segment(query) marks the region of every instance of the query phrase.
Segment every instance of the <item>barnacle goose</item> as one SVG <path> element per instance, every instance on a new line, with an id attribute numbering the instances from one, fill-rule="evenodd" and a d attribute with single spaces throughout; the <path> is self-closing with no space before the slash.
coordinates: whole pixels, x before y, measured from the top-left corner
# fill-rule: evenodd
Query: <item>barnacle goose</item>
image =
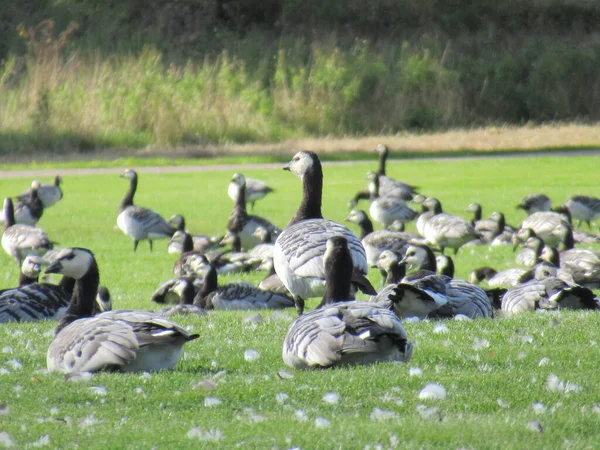
<path id="1" fill-rule="evenodd" d="M 289 327 L 283 344 L 282 357 L 286 365 L 298 369 L 310 369 L 373 364 L 378 362 L 391 361 L 409 362 L 414 349 L 400 321 L 391 310 L 375 303 L 351 301 L 351 278 L 354 267 L 346 239 L 340 235 L 328 239 L 326 254 L 323 258 L 327 290 L 323 307 L 300 316 Z"/>
<path id="2" fill-rule="evenodd" d="M 245 196 L 246 202 L 249 202 L 253 211 L 256 201 L 263 198 L 268 194 L 274 191 L 274 190 L 261 180 L 250 178 L 245 178 Z M 239 185 L 232 179 L 229 184 L 228 189 L 228 196 L 235 202 L 237 202 L 239 194 Z"/>
<path id="3" fill-rule="evenodd" d="M 384 285 L 395 284 L 400 282 L 406 274 L 406 266 L 400 263 L 402 256 L 396 252 L 391 250 L 384 250 L 379 256 L 376 266 L 378 267 L 385 276 L 383 280 Z"/>
<path id="4" fill-rule="evenodd" d="M 550 211 L 551 207 L 551 200 L 547 195 L 543 194 L 529 194 L 522 198 L 518 205 L 516 205 L 516 209 L 521 209 L 527 212 L 528 215 L 538 212 Z"/>
<path id="5" fill-rule="evenodd" d="M 205 256 L 202 263 L 206 268 L 206 275 L 202 287 L 195 297 L 193 303 L 206 310 L 215 309 L 245 310 L 260 309 L 274 309 L 285 308 L 294 306 L 294 300 L 289 296 L 275 293 L 270 291 L 263 290 L 248 284 L 234 283 L 218 286 L 218 277 L 216 269 Z"/>
<path id="6" fill-rule="evenodd" d="M 166 317 L 174 315 L 196 315 L 203 316 L 207 315 L 206 311 L 199 306 L 192 304 L 197 293 L 201 290 L 204 280 L 196 277 L 179 277 L 168 281 L 162 284 L 152 295 L 151 300 L 158 303 L 175 303 L 172 305 L 161 309 L 157 312 Z"/>
<path id="7" fill-rule="evenodd" d="M 149 245 L 150 251 L 152 251 L 152 241 L 158 239 L 171 238 L 175 232 L 175 228 L 170 225 L 157 213 L 149 209 L 134 205 L 133 200 L 136 192 L 138 181 L 138 175 L 133 169 L 126 169 L 120 176 L 130 180 L 130 185 L 128 190 L 120 205 L 120 212 L 117 218 L 117 225 L 124 233 L 133 239 L 133 250 L 136 251 L 138 244 L 140 240 L 147 240 Z"/>
<path id="8" fill-rule="evenodd" d="M 38 255 L 42 255 L 52 248 L 53 244 L 50 240 L 45 232 L 40 228 L 24 224 L 16 224 L 14 214 L 13 203 L 10 198 L 6 198 L 4 202 L 4 207 L 3 209 L 5 218 L 4 229 L 2 236 L 2 246 L 7 253 L 15 259 L 20 267 L 24 257 L 31 254 Z"/>
<path id="9" fill-rule="evenodd" d="M 366 278 L 368 267 L 365 252 L 360 241 L 347 227 L 328 219 L 324 219 L 321 212 L 323 180 L 322 166 L 318 157 L 314 152 L 300 151 L 284 168 L 301 178 L 303 187 L 301 204 L 285 230 L 277 238 L 274 249 L 274 263 L 276 272 L 294 298 L 299 315 L 304 311 L 304 298 L 323 296 L 325 289 L 325 276 L 323 262 L 327 239 L 333 236 L 341 235 L 347 239 L 354 264 L 353 280 L 363 292 L 371 293 L 375 291 Z"/>
<path id="10" fill-rule="evenodd" d="M 274 263 L 272 258 L 265 261 L 261 264 L 257 270 L 263 270 L 267 271 L 267 276 L 259 283 L 258 287 L 261 289 L 281 294 L 287 295 L 289 292 L 279 277 L 276 273 L 274 267 Z"/>
<path id="11" fill-rule="evenodd" d="M 532 229 L 536 236 L 543 240 L 546 245 L 557 246 L 562 238 L 564 227 L 570 227 L 569 218 L 563 214 L 552 211 L 547 211 L 543 212 L 536 212 L 530 215 L 522 221 L 520 230 L 528 228 Z"/>
<path id="12" fill-rule="evenodd" d="M 441 212 L 441 203 L 436 199 L 428 198 L 424 201 L 423 205 L 429 208 L 433 215 L 429 217 L 426 212 L 420 216 L 418 220 L 424 220 L 421 218 L 426 217 L 425 222 L 422 226 L 422 234 L 430 244 L 438 246 L 444 255 L 445 248 L 453 248 L 455 255 L 461 246 L 480 237 L 470 223 L 463 218 L 455 215 Z"/>
<path id="13" fill-rule="evenodd" d="M 596 289 L 600 286 L 600 258 L 595 252 L 585 249 L 575 249 L 573 246 L 573 238 L 571 230 L 568 230 L 564 242 L 565 250 L 560 252 L 554 247 L 545 246 L 540 255 L 540 259 L 553 263 L 561 270 L 568 273 L 576 284 Z"/>
<path id="14" fill-rule="evenodd" d="M 413 233 L 382 230 L 374 231 L 372 223 L 365 212 L 361 210 L 351 210 L 345 220 L 358 225 L 361 229 L 360 239 L 366 254 L 367 262 L 370 267 L 376 266 L 380 254 L 385 250 L 391 250 L 403 254 L 407 246 L 409 240 L 419 239 L 419 236 Z"/>
<path id="15" fill-rule="evenodd" d="M 237 192 L 234 207 L 229 217 L 227 228 L 230 233 L 235 233 L 239 235 L 241 241 L 241 245 L 245 250 L 249 250 L 260 243 L 260 239 L 253 234 L 259 226 L 265 228 L 270 232 L 272 236 L 278 235 L 281 231 L 280 229 L 267 220 L 261 217 L 247 214 L 246 207 L 246 178 L 241 174 L 237 173 L 232 176 L 231 184 L 237 189 Z"/>
<path id="16" fill-rule="evenodd" d="M 584 222 L 587 223 L 588 227 L 591 228 L 591 221 L 595 220 L 600 217 L 600 199 L 594 197 L 581 195 L 571 197 L 565 202 L 565 206 L 569 211 L 572 218 L 579 220 L 578 227 Z"/>
<path id="17" fill-rule="evenodd" d="M 417 212 L 410 208 L 405 201 L 397 197 L 385 196 L 380 196 L 380 178 L 376 173 L 371 173 L 368 177 L 370 180 L 369 188 L 371 195 L 371 204 L 369 210 L 371 217 L 385 228 L 387 228 L 393 223 L 397 221 L 402 223 L 406 223 L 415 219 Z"/>
<path id="18" fill-rule="evenodd" d="M 482 237 L 483 243 L 490 243 L 493 245 L 499 245 L 510 244 L 510 239 L 513 235 L 506 228 L 506 220 L 504 214 L 500 212 L 493 212 L 491 216 L 487 219 L 482 219 L 482 209 L 480 204 L 476 203 L 471 203 L 465 211 L 473 212 L 473 217 L 470 222 L 473 227 Z"/>
<path id="19" fill-rule="evenodd" d="M 171 369 L 178 361 L 185 343 L 200 336 L 196 334 L 190 334 L 181 327 L 161 316 L 147 311 L 120 310 L 104 312 L 92 317 L 99 283 L 99 271 L 94 255 L 90 250 L 81 248 L 68 248 L 61 251 L 52 264 L 46 268 L 46 273 L 58 273 L 77 279 L 67 311 L 59 323 L 54 339 L 49 347 L 47 355 L 47 366 L 49 371 L 74 372 L 95 372 L 103 370 L 113 370 L 125 372 Z"/>
<path id="20" fill-rule="evenodd" d="M 380 185 L 380 194 L 383 196 L 388 196 L 397 197 L 406 200 L 411 200 L 416 194 L 417 187 L 392 179 L 386 175 L 386 164 L 389 154 L 389 149 L 386 145 L 380 144 L 376 146 L 375 150 L 379 155 L 379 165 L 377 173 Z"/>
<path id="21" fill-rule="evenodd" d="M 500 271 L 496 271 L 495 269 L 486 266 L 473 270 L 469 277 L 469 281 L 473 284 L 478 284 L 487 279 L 488 286 L 492 288 L 509 287 L 515 286 L 521 282 L 521 278 L 527 271 L 527 269 L 521 268 L 511 268 Z"/>
<path id="22" fill-rule="evenodd" d="M 191 234 L 186 231 L 186 223 L 185 218 L 181 215 L 175 213 L 168 221 L 169 224 L 177 230 L 171 238 L 168 244 L 168 253 L 181 253 L 182 251 L 183 243 L 187 234 L 191 237 L 193 245 L 193 250 L 204 252 L 216 248 L 223 236 L 210 236 L 202 234 Z"/>
<path id="23" fill-rule="evenodd" d="M 35 185 L 37 188 L 37 194 L 44 208 L 49 208 L 63 198 L 63 193 L 60 184 L 62 181 L 62 177 L 58 175 L 55 175 L 53 184 L 42 184 L 35 179 L 32 183 L 32 189 Z M 30 191 L 29 189 L 18 195 L 18 200 L 27 202 L 30 195 Z"/>
<path id="24" fill-rule="evenodd" d="M 486 292 L 477 286 L 463 280 L 443 275 L 435 275 L 436 263 L 434 254 L 428 246 L 418 245 L 412 245 L 407 249 L 405 257 L 400 261 L 409 267 L 420 269 L 417 273 L 408 275 L 389 293 L 387 298 L 380 298 L 374 299 L 382 304 L 392 304 L 394 310 L 399 317 L 409 317 L 414 316 L 419 318 L 434 317 L 452 317 L 459 314 L 472 318 L 481 318 L 492 317 L 492 307 Z"/>
<path id="25" fill-rule="evenodd" d="M 14 205 L 14 211 L 15 223 L 35 226 L 42 216 L 44 211 L 44 206 L 39 197 L 38 190 L 40 187 L 39 181 L 35 180 L 32 183 L 31 188 L 26 193 L 26 195 L 19 197 Z"/>
<path id="26" fill-rule="evenodd" d="M 444 255 L 438 255 L 436 258 L 436 264 L 437 268 L 436 272 L 441 275 L 444 275 L 450 277 L 454 277 L 455 268 L 453 260 L 449 257 Z"/>
<path id="27" fill-rule="evenodd" d="M 515 262 L 520 265 L 531 267 L 535 266 L 540 260 L 540 256 L 544 247 L 543 241 L 539 238 L 534 235 L 526 239 L 523 249 L 517 254 L 515 258 Z"/>

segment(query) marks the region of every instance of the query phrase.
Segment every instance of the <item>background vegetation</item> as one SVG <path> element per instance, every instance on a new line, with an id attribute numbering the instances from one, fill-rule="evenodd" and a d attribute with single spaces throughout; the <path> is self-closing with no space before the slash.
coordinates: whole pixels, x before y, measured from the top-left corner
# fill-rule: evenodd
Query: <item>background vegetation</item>
<path id="1" fill-rule="evenodd" d="M 364 1 L 231 0 L 107 1 L 79 0 L 0 0 L 0 152 L 44 150 L 85 150 L 101 147 L 133 147 L 280 141 L 289 137 L 393 133 L 404 130 L 428 130 L 502 123 L 516 124 L 561 120 L 595 121 L 600 118 L 600 5 L 595 0 L 510 0 L 503 2 L 384 0 Z"/>

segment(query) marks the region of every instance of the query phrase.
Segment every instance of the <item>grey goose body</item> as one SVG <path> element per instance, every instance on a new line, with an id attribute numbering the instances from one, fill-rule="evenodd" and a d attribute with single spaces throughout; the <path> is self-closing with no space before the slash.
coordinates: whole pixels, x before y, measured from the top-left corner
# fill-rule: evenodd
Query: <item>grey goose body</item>
<path id="1" fill-rule="evenodd" d="M 535 194 L 529 194 L 522 198 L 520 202 L 516 206 L 517 209 L 521 209 L 525 211 L 529 215 L 538 212 L 543 212 L 550 211 L 551 207 L 551 199 L 547 195 L 543 194 L 533 193 Z"/>
<path id="2" fill-rule="evenodd" d="M 43 208 L 48 208 L 54 205 L 63 198 L 63 193 L 60 184 L 62 181 L 62 177 L 58 175 L 55 175 L 53 184 L 43 184 L 36 180 L 32 183 L 32 187 L 35 185 L 37 189 L 37 195 L 43 206 Z M 28 189 L 20 194 L 17 199 L 23 201 L 27 202 L 30 195 L 31 195 L 31 191 Z"/>
<path id="3" fill-rule="evenodd" d="M 263 198 L 274 190 L 263 181 L 252 178 L 245 178 L 245 192 L 246 202 L 250 203 L 252 209 L 254 210 L 255 202 Z M 237 201 L 239 193 L 238 185 L 234 181 L 230 181 L 228 188 L 228 196 L 235 202 Z"/>
<path id="4" fill-rule="evenodd" d="M 591 228 L 591 222 L 596 219 L 600 218 L 600 199 L 595 197 L 580 195 L 570 197 L 565 203 L 565 206 L 569 211 L 572 218 L 579 221 L 578 225 L 580 226 L 582 222 L 587 223 L 588 227 Z"/>

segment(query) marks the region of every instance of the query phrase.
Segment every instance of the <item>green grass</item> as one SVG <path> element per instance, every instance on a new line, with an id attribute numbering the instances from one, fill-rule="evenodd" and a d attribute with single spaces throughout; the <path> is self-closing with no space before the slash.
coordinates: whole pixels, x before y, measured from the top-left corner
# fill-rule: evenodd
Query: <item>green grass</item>
<path id="1" fill-rule="evenodd" d="M 596 376 L 600 337 L 600 315 L 587 313 L 528 314 L 508 319 L 445 323 L 449 333 L 435 333 L 436 322 L 405 323 L 410 339 L 417 343 L 413 359 L 409 365 L 384 364 L 350 369 L 302 372 L 286 368 L 281 359 L 281 343 L 294 311 L 281 313 L 261 312 L 264 321 L 253 328 L 243 324 L 248 312 L 214 312 L 207 318 L 177 318 L 202 336 L 186 346 L 185 355 L 173 371 L 147 375 L 97 374 L 88 382 L 66 383 L 62 375 L 45 373 L 45 357 L 55 323 L 11 324 L 0 326 L 0 369 L 0 396 L 1 410 L 0 431 L 6 431 L 20 449 L 48 435 L 51 448 L 333 448 L 354 449 L 381 444 L 385 448 L 594 448 L 600 436 L 596 406 L 600 404 L 600 377 Z M 92 248 L 99 262 L 102 283 L 110 287 L 117 308 L 153 308 L 149 301 L 150 293 L 170 275 L 175 256 L 166 254 L 165 243 L 157 243 L 152 254 L 143 242 L 134 255 L 131 240 L 114 227 L 118 204 L 127 187 L 126 182 L 113 175 L 64 177 L 65 199 L 46 212 L 39 224 L 62 246 L 80 246 Z M 597 180 L 597 158 L 593 157 L 436 161 L 401 161 L 390 164 L 389 175 L 420 186 L 423 193 L 440 198 L 446 211 L 460 214 L 472 200 L 482 202 L 485 216 L 495 210 L 505 211 L 509 223 L 517 224 L 523 216 L 513 206 L 528 192 L 545 192 L 558 204 L 574 194 L 600 195 Z M 232 203 L 225 194 L 230 172 L 167 174 L 145 174 L 142 169 L 136 202 L 166 215 L 184 213 L 191 231 L 215 234 L 223 232 Z M 375 166 L 373 162 L 347 166 L 325 166 L 324 214 L 340 222 L 345 216 L 347 199 L 364 184 L 363 175 Z M 283 227 L 299 204 L 300 184 L 290 173 L 277 169 L 245 172 L 247 176 L 265 178 L 277 191 L 257 204 L 257 212 Z M 480 247 L 461 251 L 454 260 L 462 278 L 474 268 L 487 264 L 501 269 L 513 265 L 510 249 Z M 18 269 L 4 252 L 0 256 L 0 288 L 16 285 Z M 444 401 L 422 401 L 417 395 L 428 382 L 439 382 L 449 393 Z M 2 179 L 0 193 L 12 196 L 28 186 L 29 179 Z M 547 378 L 552 374 L 579 387 L 581 391 L 559 392 L 547 388 Z M 439 407 L 442 421 L 424 419 L 416 408 L 421 404 Z M 216 390 L 194 389 L 194 384 L 207 378 L 217 381 Z M 393 418 L 379 421 L 371 418 L 375 408 L 393 412 Z M 262 357 L 251 363 L 243 358 L 246 349 L 256 349 Z M 339 403 L 332 405 L 321 400 L 328 391 L 340 394 Z M 543 424 L 543 434 L 527 429 L 527 423 L 536 420 Z M 216 397 L 223 402 L 213 407 L 204 406 L 206 397 Z M 258 281 L 262 274 L 222 278 Z M 317 428 L 315 420 L 320 417 L 329 420 L 329 428 Z M 209 430 L 222 438 L 217 442 L 205 441 Z M 423 376 L 410 376 L 409 367 L 420 367 Z M 532 405 L 540 402 L 547 410 L 537 415 Z M 105 396 L 92 392 L 95 385 L 106 388 Z M 308 417 L 305 423 L 295 416 L 300 409 Z M 185 436 L 196 427 L 201 438 Z M 378 286 L 380 276 L 372 271 L 370 278 Z M 278 377 L 282 369 L 292 374 L 293 378 Z M 10 360 L 18 360 L 23 367 L 15 370 Z"/>

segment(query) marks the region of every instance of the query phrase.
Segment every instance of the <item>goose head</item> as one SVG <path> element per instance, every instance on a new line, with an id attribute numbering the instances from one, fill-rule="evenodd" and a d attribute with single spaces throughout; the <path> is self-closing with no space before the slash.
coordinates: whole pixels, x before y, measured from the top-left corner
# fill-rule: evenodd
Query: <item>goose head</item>
<path id="1" fill-rule="evenodd" d="M 437 214 L 442 212 L 442 209 L 441 204 L 439 200 L 435 198 L 430 197 L 428 198 L 427 198 L 423 201 L 422 206 L 433 212 Z"/>
<path id="2" fill-rule="evenodd" d="M 112 308 L 112 301 L 110 292 L 106 286 L 99 286 L 96 301 L 98 312 L 110 311 Z"/>
<path id="3" fill-rule="evenodd" d="M 295 155 L 290 162 L 282 168 L 289 171 L 297 176 L 302 179 L 310 170 L 320 166 L 320 162 L 317 156 L 314 152 L 308 151 L 300 151 Z"/>
<path id="4" fill-rule="evenodd" d="M 174 214 L 176 215 L 171 216 L 168 222 L 171 226 L 177 230 L 185 230 L 185 228 L 186 224 L 185 219 L 182 215 L 178 214 Z"/>
<path id="5" fill-rule="evenodd" d="M 245 186 L 246 182 L 245 176 L 239 173 L 234 173 L 231 179 L 231 182 L 239 188 Z"/>
<path id="6" fill-rule="evenodd" d="M 42 259 L 41 257 L 34 255 L 28 255 L 23 262 L 21 268 L 22 273 L 28 277 L 34 279 L 38 277 L 41 271 Z"/>
<path id="7" fill-rule="evenodd" d="M 465 211 L 468 212 L 476 213 L 477 212 L 481 213 L 482 209 L 480 204 L 476 203 L 471 203 L 466 209 Z"/>
<path id="8" fill-rule="evenodd" d="M 132 169 L 125 169 L 125 171 L 119 176 L 130 180 L 137 179 L 137 173 Z"/>
<path id="9" fill-rule="evenodd" d="M 395 265 L 398 265 L 400 258 L 396 253 L 390 250 L 384 250 L 379 256 L 376 263 L 376 267 L 389 273 Z"/>
<path id="10" fill-rule="evenodd" d="M 54 186 L 59 187 L 62 181 L 62 177 L 60 175 L 56 175 L 54 179 Z"/>
<path id="11" fill-rule="evenodd" d="M 432 251 L 428 247 L 424 246 L 414 245 L 409 245 L 407 249 L 404 257 L 400 262 L 400 264 L 405 264 L 407 268 L 412 269 L 417 268 L 415 269 L 423 268 L 429 266 L 436 266 L 435 258 Z"/>
<path id="12" fill-rule="evenodd" d="M 455 269 L 453 261 L 450 257 L 443 255 L 439 255 L 436 257 L 437 273 L 448 276 L 453 277 Z"/>
<path id="13" fill-rule="evenodd" d="M 389 152 L 389 148 L 386 145 L 382 144 L 378 144 L 375 148 L 374 150 L 379 154 L 385 154 Z"/>
<path id="14" fill-rule="evenodd" d="M 50 264 L 45 270 L 46 275 L 52 273 L 65 275 L 73 278 L 77 280 L 81 279 L 95 263 L 95 259 L 91 251 L 83 248 L 65 248 L 58 253 Z"/>
<path id="15" fill-rule="evenodd" d="M 541 260 L 552 264 L 558 267 L 560 264 L 560 255 L 558 251 L 555 247 L 551 247 L 545 246 L 542 250 L 540 254 L 540 258 Z"/>
<path id="16" fill-rule="evenodd" d="M 367 219 L 366 213 L 362 210 L 358 210 L 352 209 L 348 215 L 344 220 L 358 225 Z"/>
<path id="17" fill-rule="evenodd" d="M 534 278 L 537 280 L 542 280 L 548 278 L 557 276 L 557 267 L 553 264 L 544 260 L 541 264 L 536 265 L 534 272 Z"/>
<path id="18" fill-rule="evenodd" d="M 258 226 L 253 233 L 253 236 L 257 237 L 263 243 L 269 243 L 273 240 L 271 234 L 268 229 L 262 226 Z"/>

